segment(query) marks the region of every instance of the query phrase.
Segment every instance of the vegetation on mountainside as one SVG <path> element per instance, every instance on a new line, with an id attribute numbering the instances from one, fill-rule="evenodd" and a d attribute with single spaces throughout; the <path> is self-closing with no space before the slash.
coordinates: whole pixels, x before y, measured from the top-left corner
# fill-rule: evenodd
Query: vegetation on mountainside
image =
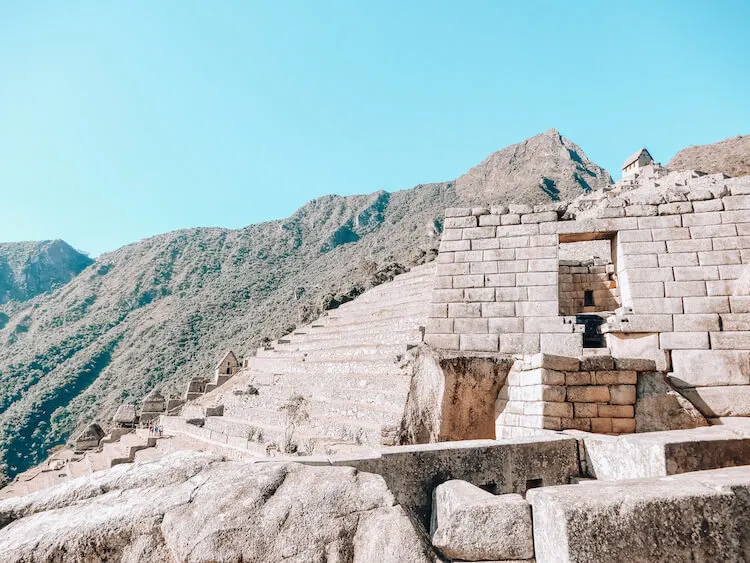
<path id="1" fill-rule="evenodd" d="M 717 173 L 722 172 L 733 177 L 746 175 L 750 174 L 750 134 L 731 138 L 712 144 L 688 147 L 678 152 L 666 165 L 669 168 L 677 170 L 689 169 L 701 171 L 708 173 Z"/>

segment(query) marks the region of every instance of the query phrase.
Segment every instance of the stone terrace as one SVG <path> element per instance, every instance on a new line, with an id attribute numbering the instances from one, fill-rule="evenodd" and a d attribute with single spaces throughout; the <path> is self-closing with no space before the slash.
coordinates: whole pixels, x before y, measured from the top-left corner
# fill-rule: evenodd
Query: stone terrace
<path id="1" fill-rule="evenodd" d="M 264 443 L 271 442 L 281 445 L 287 421 L 280 407 L 294 395 L 301 394 L 305 399 L 311 417 L 299 427 L 295 441 L 302 452 L 311 453 L 325 450 L 393 444 L 402 418 L 411 379 L 411 367 L 402 360 L 408 348 L 421 342 L 428 309 L 435 265 L 428 263 L 366 292 L 355 300 L 327 313 L 324 317 L 258 350 L 257 356 L 249 359 L 244 369 L 225 386 L 207 394 L 184 408 L 181 417 L 163 417 L 164 428 L 170 433 L 188 434 L 210 443 L 227 444 L 230 456 L 247 449 L 265 455 Z M 186 422 L 190 419 L 201 419 L 203 428 Z M 220 412 L 210 410 L 218 405 L 223 406 Z"/>

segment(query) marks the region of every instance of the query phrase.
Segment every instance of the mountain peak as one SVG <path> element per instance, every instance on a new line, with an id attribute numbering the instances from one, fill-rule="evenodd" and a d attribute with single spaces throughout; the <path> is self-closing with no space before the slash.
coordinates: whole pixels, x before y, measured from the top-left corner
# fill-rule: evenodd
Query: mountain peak
<path id="1" fill-rule="evenodd" d="M 498 203 L 514 201 L 528 203 L 541 203 L 553 200 L 570 200 L 585 192 L 603 188 L 613 182 L 608 172 L 591 161 L 577 145 L 561 135 L 557 129 L 553 128 L 493 153 L 482 162 L 456 180 L 456 191 L 461 198 L 484 203 Z"/>

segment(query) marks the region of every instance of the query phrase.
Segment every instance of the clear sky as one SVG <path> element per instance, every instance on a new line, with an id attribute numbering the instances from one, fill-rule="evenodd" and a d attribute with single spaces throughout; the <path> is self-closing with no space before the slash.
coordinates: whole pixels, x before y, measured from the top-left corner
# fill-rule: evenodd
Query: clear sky
<path id="1" fill-rule="evenodd" d="M 408 188 L 420 183 L 453 179 L 498 149 L 553 127 L 581 146 L 588 156 L 617 176 L 623 158 L 645 144 L 657 160 L 665 162 L 680 148 L 750 133 L 750 1 L 691 1 L 494 1 L 258 2 L 244 1 L 0 2 L 0 241 L 62 238 L 92 256 L 160 232 L 194 226 L 241 227 L 255 222 L 286 217 L 308 200 L 328 193 L 347 194 Z"/>

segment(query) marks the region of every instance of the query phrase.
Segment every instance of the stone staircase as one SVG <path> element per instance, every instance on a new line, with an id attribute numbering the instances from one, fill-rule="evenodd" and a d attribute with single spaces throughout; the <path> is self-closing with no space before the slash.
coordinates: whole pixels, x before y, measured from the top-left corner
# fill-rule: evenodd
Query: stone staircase
<path id="1" fill-rule="evenodd" d="M 179 417 L 162 417 L 162 425 L 168 434 L 197 439 L 210 449 L 225 447 L 224 453 L 234 458 L 244 450 L 265 456 L 267 443 L 283 444 L 289 421 L 281 407 L 296 395 L 302 395 L 309 418 L 295 427 L 294 440 L 299 450 L 307 454 L 348 451 L 391 443 L 400 425 L 411 381 L 411 368 L 402 361 L 408 349 L 421 342 L 427 318 L 433 282 L 434 264 L 426 264 L 366 292 L 354 300 L 260 349 L 228 384 L 185 405 Z M 218 405 L 224 406 L 222 416 L 211 416 L 211 410 Z"/>

